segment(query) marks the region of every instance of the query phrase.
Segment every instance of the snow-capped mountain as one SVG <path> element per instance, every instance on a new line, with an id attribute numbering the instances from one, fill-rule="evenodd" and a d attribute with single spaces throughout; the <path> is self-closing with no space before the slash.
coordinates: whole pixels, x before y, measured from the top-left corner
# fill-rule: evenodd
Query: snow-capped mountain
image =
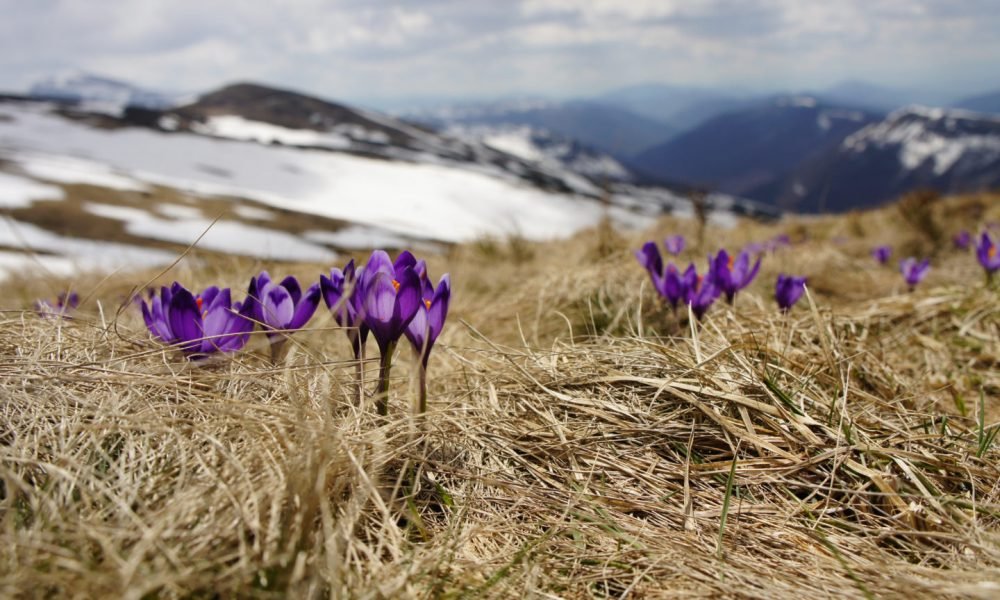
<path id="1" fill-rule="evenodd" d="M 848 136 L 834 148 L 801 164 L 796 170 L 780 180 L 754 191 L 753 196 L 768 196 L 780 206 L 812 211 L 840 210 L 883 203 L 915 188 L 932 188 L 944 193 L 956 193 L 1000 187 L 1000 117 L 949 109 L 908 107 L 894 112 L 880 122 L 872 123 Z"/>
<path id="2" fill-rule="evenodd" d="M 719 116 L 637 156 L 629 165 L 653 177 L 696 185 L 723 192 L 766 201 L 766 198 L 749 194 L 755 188 L 778 179 L 795 168 L 800 162 L 839 144 L 846 136 L 878 119 L 878 115 L 864 110 L 829 104 L 812 96 L 797 95 L 776 97 L 751 107 Z"/>
<path id="3" fill-rule="evenodd" d="M 633 175 L 627 168 L 609 154 L 589 148 L 574 140 L 546 131 L 523 125 L 453 125 L 445 128 L 444 133 L 460 139 L 471 140 L 522 159 L 532 164 L 549 169 L 567 169 L 599 183 L 613 181 L 627 182 L 633 180 Z"/>
<path id="4" fill-rule="evenodd" d="M 37 82 L 30 87 L 29 96 L 36 98 L 86 104 L 87 109 L 118 114 L 126 107 L 130 106 L 154 109 L 163 109 L 174 105 L 180 101 L 182 97 L 176 94 L 168 94 L 144 89 L 119 80 L 77 71 L 66 71 L 49 76 Z"/>

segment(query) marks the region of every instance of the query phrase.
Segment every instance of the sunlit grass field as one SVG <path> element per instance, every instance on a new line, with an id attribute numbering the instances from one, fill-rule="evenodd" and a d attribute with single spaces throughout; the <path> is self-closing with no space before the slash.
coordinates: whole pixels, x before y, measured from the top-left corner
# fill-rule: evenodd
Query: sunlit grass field
<path id="1" fill-rule="evenodd" d="M 449 320 L 429 362 L 429 412 L 416 416 L 411 348 L 401 343 L 393 374 L 388 420 L 356 398 L 356 371 L 347 337 L 322 306 L 305 330 L 293 334 L 286 358 L 272 365 L 263 333 L 232 358 L 194 365 L 150 338 L 130 297 L 146 287 L 178 280 L 195 289 L 214 283 L 241 290 L 260 269 L 310 282 L 334 265 L 276 265 L 191 253 L 167 272 L 58 279 L 24 276 L 5 281 L 0 330 L 0 595 L 17 597 L 210 598 L 503 598 L 744 597 L 749 598 L 1000 597 L 1000 450 L 993 437 L 1000 417 L 1000 289 L 988 286 L 972 252 L 953 249 L 950 235 L 1000 221 L 1000 197 L 984 195 L 938 200 L 918 194 L 878 211 L 700 231 L 695 221 L 664 219 L 651 231 L 624 234 L 604 225 L 565 241 L 537 244 L 517 238 L 479 240 L 427 258 L 433 278 L 450 271 L 453 288 Z M 691 246 L 680 259 L 704 267 L 706 254 L 787 233 L 794 244 L 765 256 L 759 277 L 731 306 L 717 302 L 700 325 L 663 308 L 633 254 L 643 242 L 675 233 L 687 235 Z M 82 304 L 71 320 L 38 318 L 30 303 L 70 289 L 80 292 Z M 777 273 L 808 276 L 808 294 L 785 316 L 773 301 Z M 932 257 L 931 274 L 911 293 L 894 265 L 903 256 Z M 879 243 L 892 245 L 896 254 L 884 267 L 868 254 Z M 373 389 L 377 352 L 371 344 L 364 387 Z"/>

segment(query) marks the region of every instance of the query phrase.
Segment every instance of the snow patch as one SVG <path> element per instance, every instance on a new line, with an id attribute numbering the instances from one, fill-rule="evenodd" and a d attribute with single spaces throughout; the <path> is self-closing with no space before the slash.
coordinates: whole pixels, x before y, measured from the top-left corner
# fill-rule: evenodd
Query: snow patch
<path id="1" fill-rule="evenodd" d="M 187 245 L 197 242 L 195 247 L 263 259 L 322 262 L 336 259 L 334 253 L 318 245 L 303 241 L 296 235 L 232 221 L 220 220 L 213 223 L 213 219 L 199 218 L 186 218 L 177 220 L 161 219 L 141 209 L 112 205 L 91 203 L 84 206 L 88 212 L 124 222 L 126 232 L 136 236 Z"/>
<path id="2" fill-rule="evenodd" d="M 33 180 L 9 174 L 4 172 L 0 172 L 0 207 L 7 208 L 21 208 L 29 206 L 36 200 L 47 200 L 62 199 L 64 195 L 61 188 L 39 183 Z"/>
<path id="3" fill-rule="evenodd" d="M 301 237 L 314 242 L 349 249 L 402 248 L 410 246 L 413 242 L 405 237 L 371 227 L 355 226 L 349 226 L 336 231 L 308 231 Z"/>
<path id="4" fill-rule="evenodd" d="M 249 220 L 261 220 L 266 221 L 271 219 L 275 216 L 273 212 L 258 207 L 243 205 L 236 205 L 231 209 L 234 214 L 242 218 Z"/>
<path id="5" fill-rule="evenodd" d="M 155 206 L 156 211 L 162 215 L 169 218 L 178 220 L 183 219 L 195 219 L 204 217 L 202 211 L 195 207 L 169 203 L 160 203 Z"/>
<path id="6" fill-rule="evenodd" d="M 191 128 L 200 134 L 245 141 L 253 141 L 263 144 L 278 143 L 291 146 L 307 146 L 340 149 L 350 148 L 351 143 L 349 139 L 340 135 L 331 135 L 308 129 L 293 129 L 262 122 L 249 120 L 237 115 L 212 116 L 204 123 L 194 123 Z"/>
<path id="7" fill-rule="evenodd" d="M 20 248 L 34 252 L 48 253 L 56 256 L 39 255 L 38 259 L 45 265 L 46 261 L 59 266 L 58 274 L 87 270 L 113 270 L 128 267 L 146 267 L 170 263 L 177 258 L 175 253 L 118 243 L 60 236 L 34 225 L 8 219 L 0 223 L 0 245 L 12 248 Z M 37 269 L 37 263 L 32 255 L 26 253 L 22 259 L 8 256 L 8 271 L 23 267 Z"/>
<path id="8" fill-rule="evenodd" d="M 132 178 L 121 174 L 112 169 L 108 165 L 93 161 L 64 155 L 20 153 L 12 157 L 19 167 L 33 177 L 54 182 L 70 184 L 84 184 L 126 191 L 147 191 L 149 187 Z"/>

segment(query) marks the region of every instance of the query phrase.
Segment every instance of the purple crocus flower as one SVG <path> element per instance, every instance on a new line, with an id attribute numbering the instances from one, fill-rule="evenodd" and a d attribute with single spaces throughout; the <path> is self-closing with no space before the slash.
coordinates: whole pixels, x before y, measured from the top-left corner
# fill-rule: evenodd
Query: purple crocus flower
<path id="1" fill-rule="evenodd" d="M 380 351 L 380 369 L 379 382 L 376 392 L 376 411 L 383 416 L 388 414 L 388 386 L 392 357 L 397 343 L 416 314 L 422 301 L 421 282 L 415 269 L 417 261 L 409 251 L 402 252 L 393 264 L 385 251 L 375 250 L 357 279 L 363 299 L 362 318 L 376 340 Z"/>
<path id="2" fill-rule="evenodd" d="M 277 361 L 287 340 L 285 332 L 302 328 L 314 314 L 320 299 L 320 283 L 315 283 L 303 293 L 296 278 L 288 276 L 279 283 L 274 283 L 267 271 L 263 271 L 258 275 L 252 278 L 248 287 L 246 303 L 248 309 L 247 314 L 266 331 L 270 344 L 272 361 Z"/>
<path id="3" fill-rule="evenodd" d="M 775 297 L 782 312 L 787 312 L 801 297 L 805 291 L 806 277 L 787 276 L 783 273 L 778 275 L 775 290 Z"/>
<path id="4" fill-rule="evenodd" d="M 254 324 L 249 314 L 249 304 L 231 303 L 231 291 L 213 286 L 196 295 L 175 281 L 170 288 L 162 287 L 158 296 L 151 290 L 149 306 L 140 298 L 141 309 L 146 326 L 153 335 L 167 344 L 176 345 L 192 359 L 203 357 L 214 352 L 235 352 L 245 345 Z"/>
<path id="5" fill-rule="evenodd" d="M 662 282 L 662 287 L 658 290 L 661 294 L 671 305 L 675 311 L 681 301 L 687 302 L 688 291 L 696 286 L 698 277 L 695 266 L 691 263 L 682 275 L 673 263 L 667 265 Z"/>
<path id="6" fill-rule="evenodd" d="M 738 291 L 748 286 L 756 276 L 760 268 L 761 260 L 759 256 L 751 269 L 750 264 L 750 255 L 746 252 L 742 252 L 734 259 L 724 249 L 719 251 L 715 258 L 709 257 L 710 265 L 708 277 L 719 290 L 726 295 L 727 300 L 731 305 Z"/>
<path id="7" fill-rule="evenodd" d="M 911 257 L 900 261 L 900 271 L 903 275 L 911 291 L 924 279 L 929 269 L 930 259 L 926 258 L 918 262 L 915 258 Z"/>
<path id="8" fill-rule="evenodd" d="M 1000 270 L 1000 251 L 988 232 L 984 231 L 981 236 L 976 248 L 977 259 L 986 272 L 987 280 L 991 280 L 996 271 Z"/>
<path id="9" fill-rule="evenodd" d="M 966 230 L 962 230 L 955 234 L 952 239 L 955 248 L 961 250 L 966 250 L 970 247 L 972 240 L 971 234 Z"/>
<path id="10" fill-rule="evenodd" d="M 451 289 L 450 284 L 450 276 L 446 274 L 442 276 L 436 289 L 431 284 L 422 260 L 418 262 L 418 275 L 421 281 L 421 302 L 418 307 L 417 311 L 404 332 L 406 336 L 420 356 L 425 369 L 433 345 L 443 329 L 449 306 Z"/>
<path id="11" fill-rule="evenodd" d="M 328 278 L 325 274 L 320 276 L 320 285 L 323 298 L 338 325 L 346 328 L 356 358 L 361 358 L 361 350 L 367 339 L 369 332 L 368 328 L 363 319 L 363 295 L 360 290 L 358 278 L 363 273 L 363 268 L 356 270 L 353 258 L 345 266 L 343 270 L 336 268 L 332 268 Z"/>
<path id="12" fill-rule="evenodd" d="M 636 252 L 636 256 L 642 266 L 647 269 L 654 287 L 658 293 L 670 303 L 675 311 L 680 301 L 686 301 L 688 289 L 694 285 L 697 277 L 694 265 L 690 265 L 682 276 L 677 267 L 672 263 L 667 264 L 665 269 L 659 250 L 654 242 L 647 242 L 640 251 Z"/>
<path id="13" fill-rule="evenodd" d="M 442 330 L 447 316 L 451 293 L 450 278 L 448 274 L 442 276 L 436 289 L 431 284 L 424 261 L 417 261 L 416 268 L 421 284 L 421 301 L 416 313 L 406 329 L 405 334 L 420 358 L 419 381 L 419 398 L 418 413 L 426 412 L 427 395 L 426 390 L 426 379 L 427 365 L 431 349 Z"/>
<path id="14" fill-rule="evenodd" d="M 405 251 L 398 256 L 395 263 L 391 262 L 387 253 L 377 249 L 370 257 L 360 277 L 360 284 L 363 295 L 363 319 L 375 338 L 381 352 L 385 353 L 389 346 L 397 342 L 418 310 L 421 300 L 421 284 L 415 268 L 416 260 L 410 252 Z"/>
<path id="15" fill-rule="evenodd" d="M 886 245 L 876 247 L 871 250 L 871 254 L 874 259 L 881 264 L 885 264 L 889 259 L 891 257 L 892 251 L 891 247 Z"/>
<path id="16" fill-rule="evenodd" d="M 648 272 L 655 288 L 659 290 L 662 285 L 662 280 L 664 272 L 664 265 L 658 248 L 655 242 L 649 241 L 644 244 L 640 250 L 634 254 L 639 262 Z"/>
<path id="17" fill-rule="evenodd" d="M 266 270 L 250 280 L 248 295 L 246 302 L 249 306 L 249 315 L 268 332 L 268 337 L 273 340 L 282 336 L 279 330 L 293 330 L 302 328 L 313 315 L 320 299 L 321 292 L 319 283 L 313 284 L 303 293 L 297 279 L 290 275 L 278 283 L 274 283 Z"/>
<path id="18" fill-rule="evenodd" d="M 723 292 L 710 277 L 706 277 L 696 276 L 694 283 L 687 289 L 686 300 L 695 316 L 700 321 L 708 309 Z"/>
<path id="19" fill-rule="evenodd" d="M 37 314 L 44 318 L 69 318 L 69 314 L 75 310 L 79 304 L 79 295 L 75 292 L 64 293 L 58 295 L 55 302 L 51 303 L 48 299 L 39 299 L 34 304 L 34 308 Z"/>
<path id="20" fill-rule="evenodd" d="M 676 235 L 670 236 L 665 239 L 664 244 L 666 251 L 675 256 L 679 255 L 684 249 L 686 245 L 686 239 L 680 234 Z"/>

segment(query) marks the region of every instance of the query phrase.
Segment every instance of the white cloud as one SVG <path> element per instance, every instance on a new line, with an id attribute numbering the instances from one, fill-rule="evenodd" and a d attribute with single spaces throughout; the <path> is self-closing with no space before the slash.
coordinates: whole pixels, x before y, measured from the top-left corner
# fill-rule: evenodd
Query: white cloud
<path id="1" fill-rule="evenodd" d="M 526 0 L 511 3 L 486 0 L 290 0 L 279 4 L 261 0 L 163 0 L 86 2 L 82 0 L 34 2 L 0 0 L 0 89 L 27 85 L 31 80 L 64 66 L 110 73 L 152 87 L 182 91 L 199 90 L 235 80 L 257 79 L 338 98 L 413 94 L 584 93 L 640 81 L 766 86 L 821 85 L 846 76 L 914 86 L 935 85 L 946 78 L 950 85 L 1000 86 L 988 57 L 1000 56 L 1000 15 L 993 0 L 699 0 Z"/>

